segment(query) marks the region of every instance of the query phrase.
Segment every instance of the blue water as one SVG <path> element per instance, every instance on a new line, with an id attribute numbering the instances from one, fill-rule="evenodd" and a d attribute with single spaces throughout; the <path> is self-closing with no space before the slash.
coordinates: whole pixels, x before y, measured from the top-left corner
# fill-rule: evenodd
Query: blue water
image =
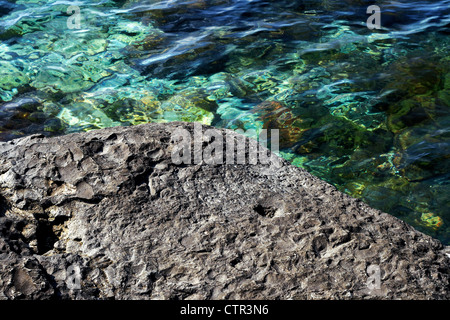
<path id="1" fill-rule="evenodd" d="M 49 136 L 114 126 L 124 126 L 149 122 L 192 121 L 230 129 L 281 128 L 281 156 L 336 186 L 341 190 L 399 218 L 446 244 L 450 244 L 449 180 L 450 142 L 450 64 L 449 49 L 450 1 L 366 1 L 362 0 L 282 1 L 204 0 L 180 1 L 83 1 L 10 1 L 0 0 L 0 140 L 4 141 L 39 132 Z M 367 7 L 374 4 L 381 8 L 381 29 L 367 29 Z M 80 11 L 68 10 L 69 6 L 76 6 Z"/>

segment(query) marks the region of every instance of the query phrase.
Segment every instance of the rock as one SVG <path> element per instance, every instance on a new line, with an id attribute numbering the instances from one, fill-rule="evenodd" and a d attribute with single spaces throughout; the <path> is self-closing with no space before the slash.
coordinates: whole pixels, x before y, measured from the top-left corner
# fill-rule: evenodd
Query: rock
<path id="1" fill-rule="evenodd" d="M 25 71 L 27 67 L 18 62 L 16 63 L 8 61 L 0 61 L 0 102 L 5 101 L 11 101 L 13 96 L 17 93 L 17 89 L 29 83 L 30 80 Z"/>
<path id="2" fill-rule="evenodd" d="M 387 84 L 383 90 L 384 94 L 386 94 L 391 102 L 392 103 L 400 99 L 404 99 L 408 97 L 418 96 L 422 95 L 426 96 L 435 91 L 442 85 L 442 81 L 439 76 L 439 75 L 444 73 L 445 66 L 444 62 L 435 61 L 435 57 L 431 56 L 426 58 L 414 56 L 412 57 L 404 57 L 399 59 L 390 66 L 389 75 L 392 81 Z"/>
<path id="3" fill-rule="evenodd" d="M 268 164 L 174 164 L 171 157 L 175 144 L 171 134 L 178 128 L 193 132 L 193 123 L 174 122 L 163 124 L 147 124 L 129 127 L 116 127 L 51 138 L 35 135 L 0 144 L 0 299 L 278 299 L 449 299 L 450 258 L 445 254 L 449 251 L 439 241 L 417 231 L 404 222 L 337 191 L 334 187 L 280 159 L 282 165 L 276 170 L 268 170 Z M 373 269 L 380 269 L 380 287 L 373 286 Z M 228 133 L 237 142 L 240 137 L 236 133 L 216 128 L 216 133 Z"/>
<path id="4" fill-rule="evenodd" d="M 291 147 L 302 139 L 303 133 L 309 129 L 309 122 L 305 126 L 305 121 L 299 117 L 294 115 L 292 111 L 281 103 L 276 101 L 264 101 L 256 106 L 251 112 L 257 114 L 257 119 L 263 122 L 263 129 L 273 130 L 274 129 L 279 129 L 279 147 L 282 149 Z"/>

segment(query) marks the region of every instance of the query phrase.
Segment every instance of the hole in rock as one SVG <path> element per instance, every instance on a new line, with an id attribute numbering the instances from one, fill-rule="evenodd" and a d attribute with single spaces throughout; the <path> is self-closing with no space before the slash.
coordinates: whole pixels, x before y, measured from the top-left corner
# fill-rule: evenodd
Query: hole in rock
<path id="1" fill-rule="evenodd" d="M 38 254 L 43 254 L 53 249 L 55 244 L 59 239 L 59 235 L 55 230 L 54 226 L 62 225 L 67 219 L 67 217 L 58 217 L 53 221 L 43 220 L 39 220 L 38 225 L 36 230 L 37 248 Z"/>
<path id="2" fill-rule="evenodd" d="M 5 215 L 5 214 L 9 208 L 9 206 L 6 200 L 3 196 L 0 195 L 0 217 L 6 216 Z"/>
<path id="3" fill-rule="evenodd" d="M 260 204 L 258 204 L 258 205 L 254 207 L 254 211 L 258 213 L 260 215 L 264 217 L 273 217 L 276 211 L 276 208 L 271 207 L 267 206 L 264 206 Z"/>

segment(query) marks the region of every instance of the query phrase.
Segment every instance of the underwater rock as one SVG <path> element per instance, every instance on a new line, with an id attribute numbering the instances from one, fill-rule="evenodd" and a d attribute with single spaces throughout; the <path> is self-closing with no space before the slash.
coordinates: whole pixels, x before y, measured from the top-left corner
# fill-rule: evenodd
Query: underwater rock
<path id="1" fill-rule="evenodd" d="M 131 98 L 124 98 L 120 99 L 117 96 L 117 100 L 111 103 L 104 101 L 102 103 L 98 102 L 97 104 L 105 114 L 112 120 L 120 122 L 125 125 L 133 125 L 151 122 L 158 119 L 161 113 L 160 108 L 161 103 L 155 96 L 148 94 L 138 100 Z"/>
<path id="2" fill-rule="evenodd" d="M 17 92 L 17 88 L 19 88 L 29 83 L 30 79 L 24 71 L 26 67 L 23 63 L 19 62 L 15 63 L 11 61 L 0 61 L 0 101 L 10 101 Z"/>
<path id="3" fill-rule="evenodd" d="M 61 106 L 56 103 L 48 102 L 44 102 L 42 109 L 43 112 L 49 115 L 54 116 L 58 115 L 58 114 L 61 110 Z"/>
<path id="4" fill-rule="evenodd" d="M 30 114 L 29 114 L 27 118 L 31 121 L 37 123 L 42 123 L 47 119 L 47 115 L 45 113 L 41 112 L 34 112 Z"/>
<path id="5" fill-rule="evenodd" d="M 206 85 L 205 86 L 208 97 L 206 97 L 210 100 L 214 100 L 225 99 L 232 96 L 230 90 L 230 86 L 227 81 L 229 74 L 222 72 L 210 76 Z"/>
<path id="6" fill-rule="evenodd" d="M 186 90 L 180 92 L 178 96 L 181 96 L 187 100 L 187 104 L 191 104 L 196 107 L 212 113 L 216 112 L 218 107 L 217 103 L 214 101 L 209 100 L 205 90 L 203 89 L 197 89 L 194 88 Z"/>
<path id="7" fill-rule="evenodd" d="M 32 95 L 31 96 L 23 95 L 14 98 L 12 101 L 5 103 L 0 103 L 0 141 L 6 141 L 32 133 L 41 133 L 49 135 L 45 133 L 45 123 L 48 121 L 54 120 L 56 115 L 55 113 L 51 114 L 43 111 L 42 101 L 38 98 Z M 59 134 L 63 132 L 58 129 Z M 64 127 L 64 124 L 59 125 Z"/>
<path id="8" fill-rule="evenodd" d="M 61 134 L 64 133 L 67 127 L 67 126 L 61 119 L 57 118 L 52 118 L 54 119 L 49 119 L 45 121 L 44 126 L 44 131 L 50 132 L 53 133 L 57 133 Z"/>
<path id="9" fill-rule="evenodd" d="M 422 56 L 403 57 L 390 64 L 385 77 L 389 79 L 382 92 L 388 93 L 390 102 L 393 102 L 410 97 L 418 95 L 427 95 L 439 88 L 441 81 L 440 75 L 444 67 L 437 62 L 425 52 Z"/>
<path id="10" fill-rule="evenodd" d="M 83 101 L 79 101 L 73 102 L 68 105 L 63 107 L 57 117 L 72 127 L 83 126 L 88 126 L 92 129 L 95 129 L 109 127 L 120 125 L 120 122 L 116 121 L 111 118 L 100 109 L 95 106 L 94 101 L 87 100 Z"/>
<path id="11" fill-rule="evenodd" d="M 288 148 L 299 142 L 304 132 L 308 130 L 308 126 L 301 118 L 294 115 L 292 111 L 281 103 L 276 101 L 265 101 L 253 108 L 251 112 L 257 115 L 257 119 L 263 122 L 263 129 L 279 129 L 279 145 L 280 149 Z"/>
<path id="12" fill-rule="evenodd" d="M 150 25 L 144 25 L 143 23 L 131 21 L 118 21 L 117 23 L 110 27 L 109 31 L 110 35 L 108 37 L 108 42 L 119 42 L 121 43 L 120 47 L 124 47 L 127 45 L 132 45 L 136 47 L 140 50 L 147 50 L 153 47 L 157 41 L 151 41 L 159 38 L 159 40 L 163 39 L 161 36 L 163 33 L 154 28 Z"/>
<path id="13" fill-rule="evenodd" d="M 231 95 L 238 98 L 247 99 L 251 97 L 255 92 L 253 84 L 238 76 L 227 74 L 225 81 L 227 85 L 229 91 Z"/>
<path id="14" fill-rule="evenodd" d="M 391 131 L 396 133 L 406 128 L 420 127 L 425 124 L 438 121 L 440 116 L 446 116 L 446 107 L 440 104 L 440 101 L 431 96 L 423 96 L 419 95 L 411 98 L 403 100 L 396 104 L 393 104 L 387 111 L 388 115 L 387 122 L 388 127 Z"/>
<path id="15" fill-rule="evenodd" d="M 150 32 L 148 30 L 144 35 L 143 39 L 140 38 L 136 39 L 133 37 L 132 41 L 128 40 L 136 50 L 136 56 L 138 56 L 144 52 L 151 50 L 155 50 L 159 46 L 168 39 L 166 34 L 160 30 L 155 29 Z M 131 48 L 127 48 L 127 55 L 132 55 L 133 50 Z M 114 35 L 112 36 L 119 37 L 122 42 L 125 40 L 122 40 L 123 34 Z"/>
<path id="16" fill-rule="evenodd" d="M 435 230 L 437 230 L 443 226 L 443 219 L 440 217 L 435 215 L 435 214 L 429 212 L 427 213 L 422 213 L 421 216 L 421 220 L 424 224 L 426 227 L 431 228 Z"/>
<path id="17" fill-rule="evenodd" d="M 394 139 L 394 144 L 396 153 L 396 157 L 393 162 L 400 174 L 407 179 L 411 181 L 418 181 L 430 178 L 444 174 L 448 172 L 447 160 L 449 156 L 448 153 L 448 144 L 445 138 L 447 133 L 443 130 L 433 130 L 433 134 L 429 134 L 426 127 L 416 126 L 417 127 L 406 128 L 399 132 Z"/>
<path id="18" fill-rule="evenodd" d="M 76 55 L 80 56 L 80 51 L 83 55 L 91 56 L 105 51 L 108 45 L 107 40 L 100 37 L 105 37 L 105 35 L 101 34 L 92 35 L 88 36 L 85 35 L 76 37 L 76 34 L 63 34 L 56 40 L 48 46 L 48 50 L 52 52 L 57 52 L 61 54 L 68 60 Z M 78 61 L 84 61 L 79 58 Z"/>
<path id="19" fill-rule="evenodd" d="M 84 77 L 83 71 L 76 68 L 72 68 L 69 66 L 61 67 L 58 65 L 48 65 L 46 66 L 42 66 L 35 79 L 31 84 L 34 88 L 42 90 L 47 90 L 50 92 L 54 92 L 61 91 L 67 93 L 77 92 L 90 89 L 95 84 Z"/>
<path id="20" fill-rule="evenodd" d="M 450 299 L 450 259 L 443 244 L 398 220 L 338 191 L 332 186 L 280 159 L 281 166 L 268 174 L 267 165 L 235 164 L 209 165 L 205 163 L 175 165 L 170 157 L 175 144 L 171 138 L 175 130 L 183 129 L 192 136 L 195 124 L 175 122 L 164 124 L 149 124 L 127 127 L 117 127 L 51 138 L 36 135 L 0 144 L 0 299 L 319 299 Z M 380 287 L 367 286 L 370 275 L 367 267 L 378 266 L 381 272 Z M 229 130 L 215 129 L 220 133 L 230 135 L 236 143 L 241 137 Z"/>
<path id="21" fill-rule="evenodd" d="M 325 85 L 330 84 L 330 75 L 325 68 L 321 67 L 317 67 L 312 69 L 307 72 L 301 74 L 297 74 L 290 78 L 289 81 L 290 86 L 297 92 L 302 92 L 312 90 L 317 90 L 321 88 Z"/>
<path id="22" fill-rule="evenodd" d="M 176 121 L 199 122 L 203 124 L 212 124 L 212 123 L 216 116 L 215 112 L 218 106 L 215 101 L 211 101 L 207 99 L 207 95 L 204 90 L 188 89 L 177 94 L 161 104 L 161 120 L 170 121 Z"/>
<path id="23" fill-rule="evenodd" d="M 281 80 L 276 77 L 273 73 L 268 70 L 259 70 L 255 71 L 245 74 L 243 77 L 244 80 L 252 84 L 255 89 L 255 91 L 260 92 L 265 92 L 267 91 L 271 93 L 277 93 L 279 85 L 281 84 Z"/>

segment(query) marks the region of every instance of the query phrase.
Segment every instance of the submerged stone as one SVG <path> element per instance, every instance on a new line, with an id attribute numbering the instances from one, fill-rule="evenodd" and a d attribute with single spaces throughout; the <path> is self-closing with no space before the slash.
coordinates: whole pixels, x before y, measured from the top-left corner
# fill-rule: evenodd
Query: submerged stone
<path id="1" fill-rule="evenodd" d="M 169 121 L 180 121 L 199 122 L 203 124 L 212 124 L 214 117 L 214 113 L 207 110 L 207 109 L 214 110 L 216 109 L 215 102 L 207 101 L 205 94 L 198 95 L 198 93 L 186 91 L 186 92 L 176 95 L 161 104 L 161 116 L 160 120 Z"/>
<path id="2" fill-rule="evenodd" d="M 279 129 L 279 145 L 280 149 L 289 148 L 300 141 L 304 132 L 308 130 L 308 126 L 306 126 L 303 120 L 299 117 L 294 116 L 291 110 L 284 106 L 282 103 L 274 101 L 265 101 L 251 110 L 251 112 L 257 115 L 257 119 L 263 122 L 263 129 Z"/>
<path id="3" fill-rule="evenodd" d="M 26 69 L 23 63 L 19 61 L 16 63 L 9 61 L 0 61 L 0 99 L 3 101 L 10 101 L 17 92 L 17 88 L 19 88 L 29 83 L 30 79 L 26 73 Z"/>
<path id="4" fill-rule="evenodd" d="M 53 133 L 59 133 L 61 134 L 65 132 L 67 126 L 66 125 L 61 119 L 55 118 L 54 119 L 50 119 L 44 122 L 44 131 L 52 132 Z"/>

